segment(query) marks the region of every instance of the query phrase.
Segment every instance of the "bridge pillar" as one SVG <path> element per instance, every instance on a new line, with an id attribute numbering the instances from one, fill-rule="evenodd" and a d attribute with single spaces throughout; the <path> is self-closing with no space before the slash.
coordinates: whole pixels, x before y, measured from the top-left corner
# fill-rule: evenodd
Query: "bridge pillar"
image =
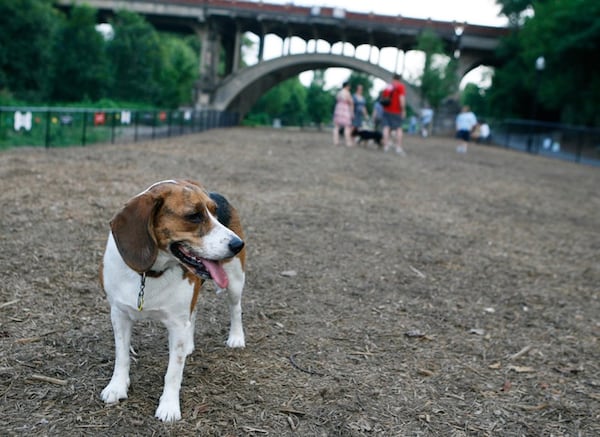
<path id="1" fill-rule="evenodd" d="M 239 29 L 239 26 L 236 22 L 235 37 L 233 52 L 233 59 L 232 72 L 234 73 L 238 71 L 240 67 L 241 49 L 241 43 L 242 37 L 241 33 Z"/>
<path id="2" fill-rule="evenodd" d="M 196 107 L 205 107 L 211 104 L 211 96 L 216 86 L 217 80 L 220 48 L 219 41 L 219 34 L 213 30 L 209 24 L 196 28 L 196 32 L 201 41 L 201 47 L 199 73 L 199 79 L 197 83 L 196 102 Z"/>
<path id="3" fill-rule="evenodd" d="M 258 51 L 257 62 L 261 62 L 265 59 L 264 58 L 265 34 L 266 32 L 264 28 L 264 25 L 261 24 L 261 30 L 259 35 L 259 47 Z"/>

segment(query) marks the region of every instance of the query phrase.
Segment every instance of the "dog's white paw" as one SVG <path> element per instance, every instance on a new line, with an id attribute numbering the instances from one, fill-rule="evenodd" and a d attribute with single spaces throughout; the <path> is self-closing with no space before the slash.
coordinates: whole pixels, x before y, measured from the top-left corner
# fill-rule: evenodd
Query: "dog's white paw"
<path id="1" fill-rule="evenodd" d="M 127 395 L 128 383 L 115 382 L 111 380 L 111 382 L 105 387 L 101 393 L 101 397 L 104 402 L 108 404 L 115 403 L 122 399 L 126 399 Z"/>
<path id="2" fill-rule="evenodd" d="M 181 414 L 179 400 L 177 399 L 169 399 L 162 396 L 160 402 L 155 414 L 155 417 L 159 419 L 164 422 L 171 422 L 176 421 L 181 419 Z"/>
<path id="3" fill-rule="evenodd" d="M 230 333 L 229 337 L 227 341 L 227 346 L 231 348 L 244 348 L 245 346 L 245 338 L 243 332 L 241 334 L 239 333 L 236 334 Z"/>

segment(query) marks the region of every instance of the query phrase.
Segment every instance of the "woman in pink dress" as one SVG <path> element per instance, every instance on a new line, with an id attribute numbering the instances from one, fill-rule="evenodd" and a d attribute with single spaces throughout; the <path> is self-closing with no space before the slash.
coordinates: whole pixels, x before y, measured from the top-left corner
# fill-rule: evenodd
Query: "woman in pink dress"
<path id="1" fill-rule="evenodd" d="M 344 82 L 342 88 L 338 93 L 336 97 L 336 103 L 333 116 L 334 129 L 333 132 L 333 141 L 335 146 L 339 145 L 339 134 L 341 129 L 343 128 L 345 143 L 348 147 L 352 146 L 351 131 L 353 114 L 354 112 L 352 95 L 351 95 L 349 82 Z"/>

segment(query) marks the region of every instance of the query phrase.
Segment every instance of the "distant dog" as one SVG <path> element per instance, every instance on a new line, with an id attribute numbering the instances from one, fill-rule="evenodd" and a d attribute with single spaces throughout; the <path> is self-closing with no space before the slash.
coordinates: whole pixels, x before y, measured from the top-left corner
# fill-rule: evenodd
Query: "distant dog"
<path id="1" fill-rule="evenodd" d="M 380 147 L 382 147 L 382 137 L 383 137 L 381 132 L 363 129 L 359 129 L 354 127 L 352 131 L 352 137 L 358 137 L 358 143 L 361 144 L 364 142 L 368 142 L 372 140 L 374 142 Z"/>
<path id="2" fill-rule="evenodd" d="M 194 350 L 194 327 L 198 294 L 205 279 L 212 279 L 220 290 L 227 290 L 231 316 L 227 346 L 232 347 L 245 347 L 245 341 L 242 323 L 241 297 L 245 279 L 245 250 L 241 225 L 238 213 L 222 195 L 208 192 L 196 182 L 184 180 L 167 180 L 153 185 L 128 201 L 113 218 L 101 269 L 101 280 L 110 304 L 115 343 L 115 364 L 111 382 L 103 389 L 101 397 L 108 404 L 126 398 L 130 380 L 130 340 L 134 321 L 146 319 L 159 320 L 168 328 L 169 358 L 163 391 L 155 416 L 163 421 L 175 421 L 181 418 L 179 395 L 186 356 Z"/>

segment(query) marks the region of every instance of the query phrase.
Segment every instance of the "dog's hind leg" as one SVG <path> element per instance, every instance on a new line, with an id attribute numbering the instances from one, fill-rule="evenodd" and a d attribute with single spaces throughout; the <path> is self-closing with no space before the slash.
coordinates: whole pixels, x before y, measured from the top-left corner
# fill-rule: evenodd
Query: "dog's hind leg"
<path id="1" fill-rule="evenodd" d="M 245 347 L 245 338 L 243 329 L 241 299 L 245 281 L 245 274 L 241 266 L 239 259 L 235 258 L 230 262 L 226 263 L 224 267 L 229 278 L 229 283 L 227 289 L 227 298 L 230 311 L 230 328 L 227 343 L 227 347 L 237 348 L 241 348 Z"/>
<path id="2" fill-rule="evenodd" d="M 127 392 L 130 382 L 129 374 L 130 364 L 130 357 L 129 353 L 133 321 L 123 312 L 114 307 L 111 310 L 111 319 L 113 327 L 115 344 L 115 362 L 113 374 L 110 382 L 104 389 L 101 394 L 101 398 L 107 403 L 114 403 L 121 399 L 127 398 Z"/>

